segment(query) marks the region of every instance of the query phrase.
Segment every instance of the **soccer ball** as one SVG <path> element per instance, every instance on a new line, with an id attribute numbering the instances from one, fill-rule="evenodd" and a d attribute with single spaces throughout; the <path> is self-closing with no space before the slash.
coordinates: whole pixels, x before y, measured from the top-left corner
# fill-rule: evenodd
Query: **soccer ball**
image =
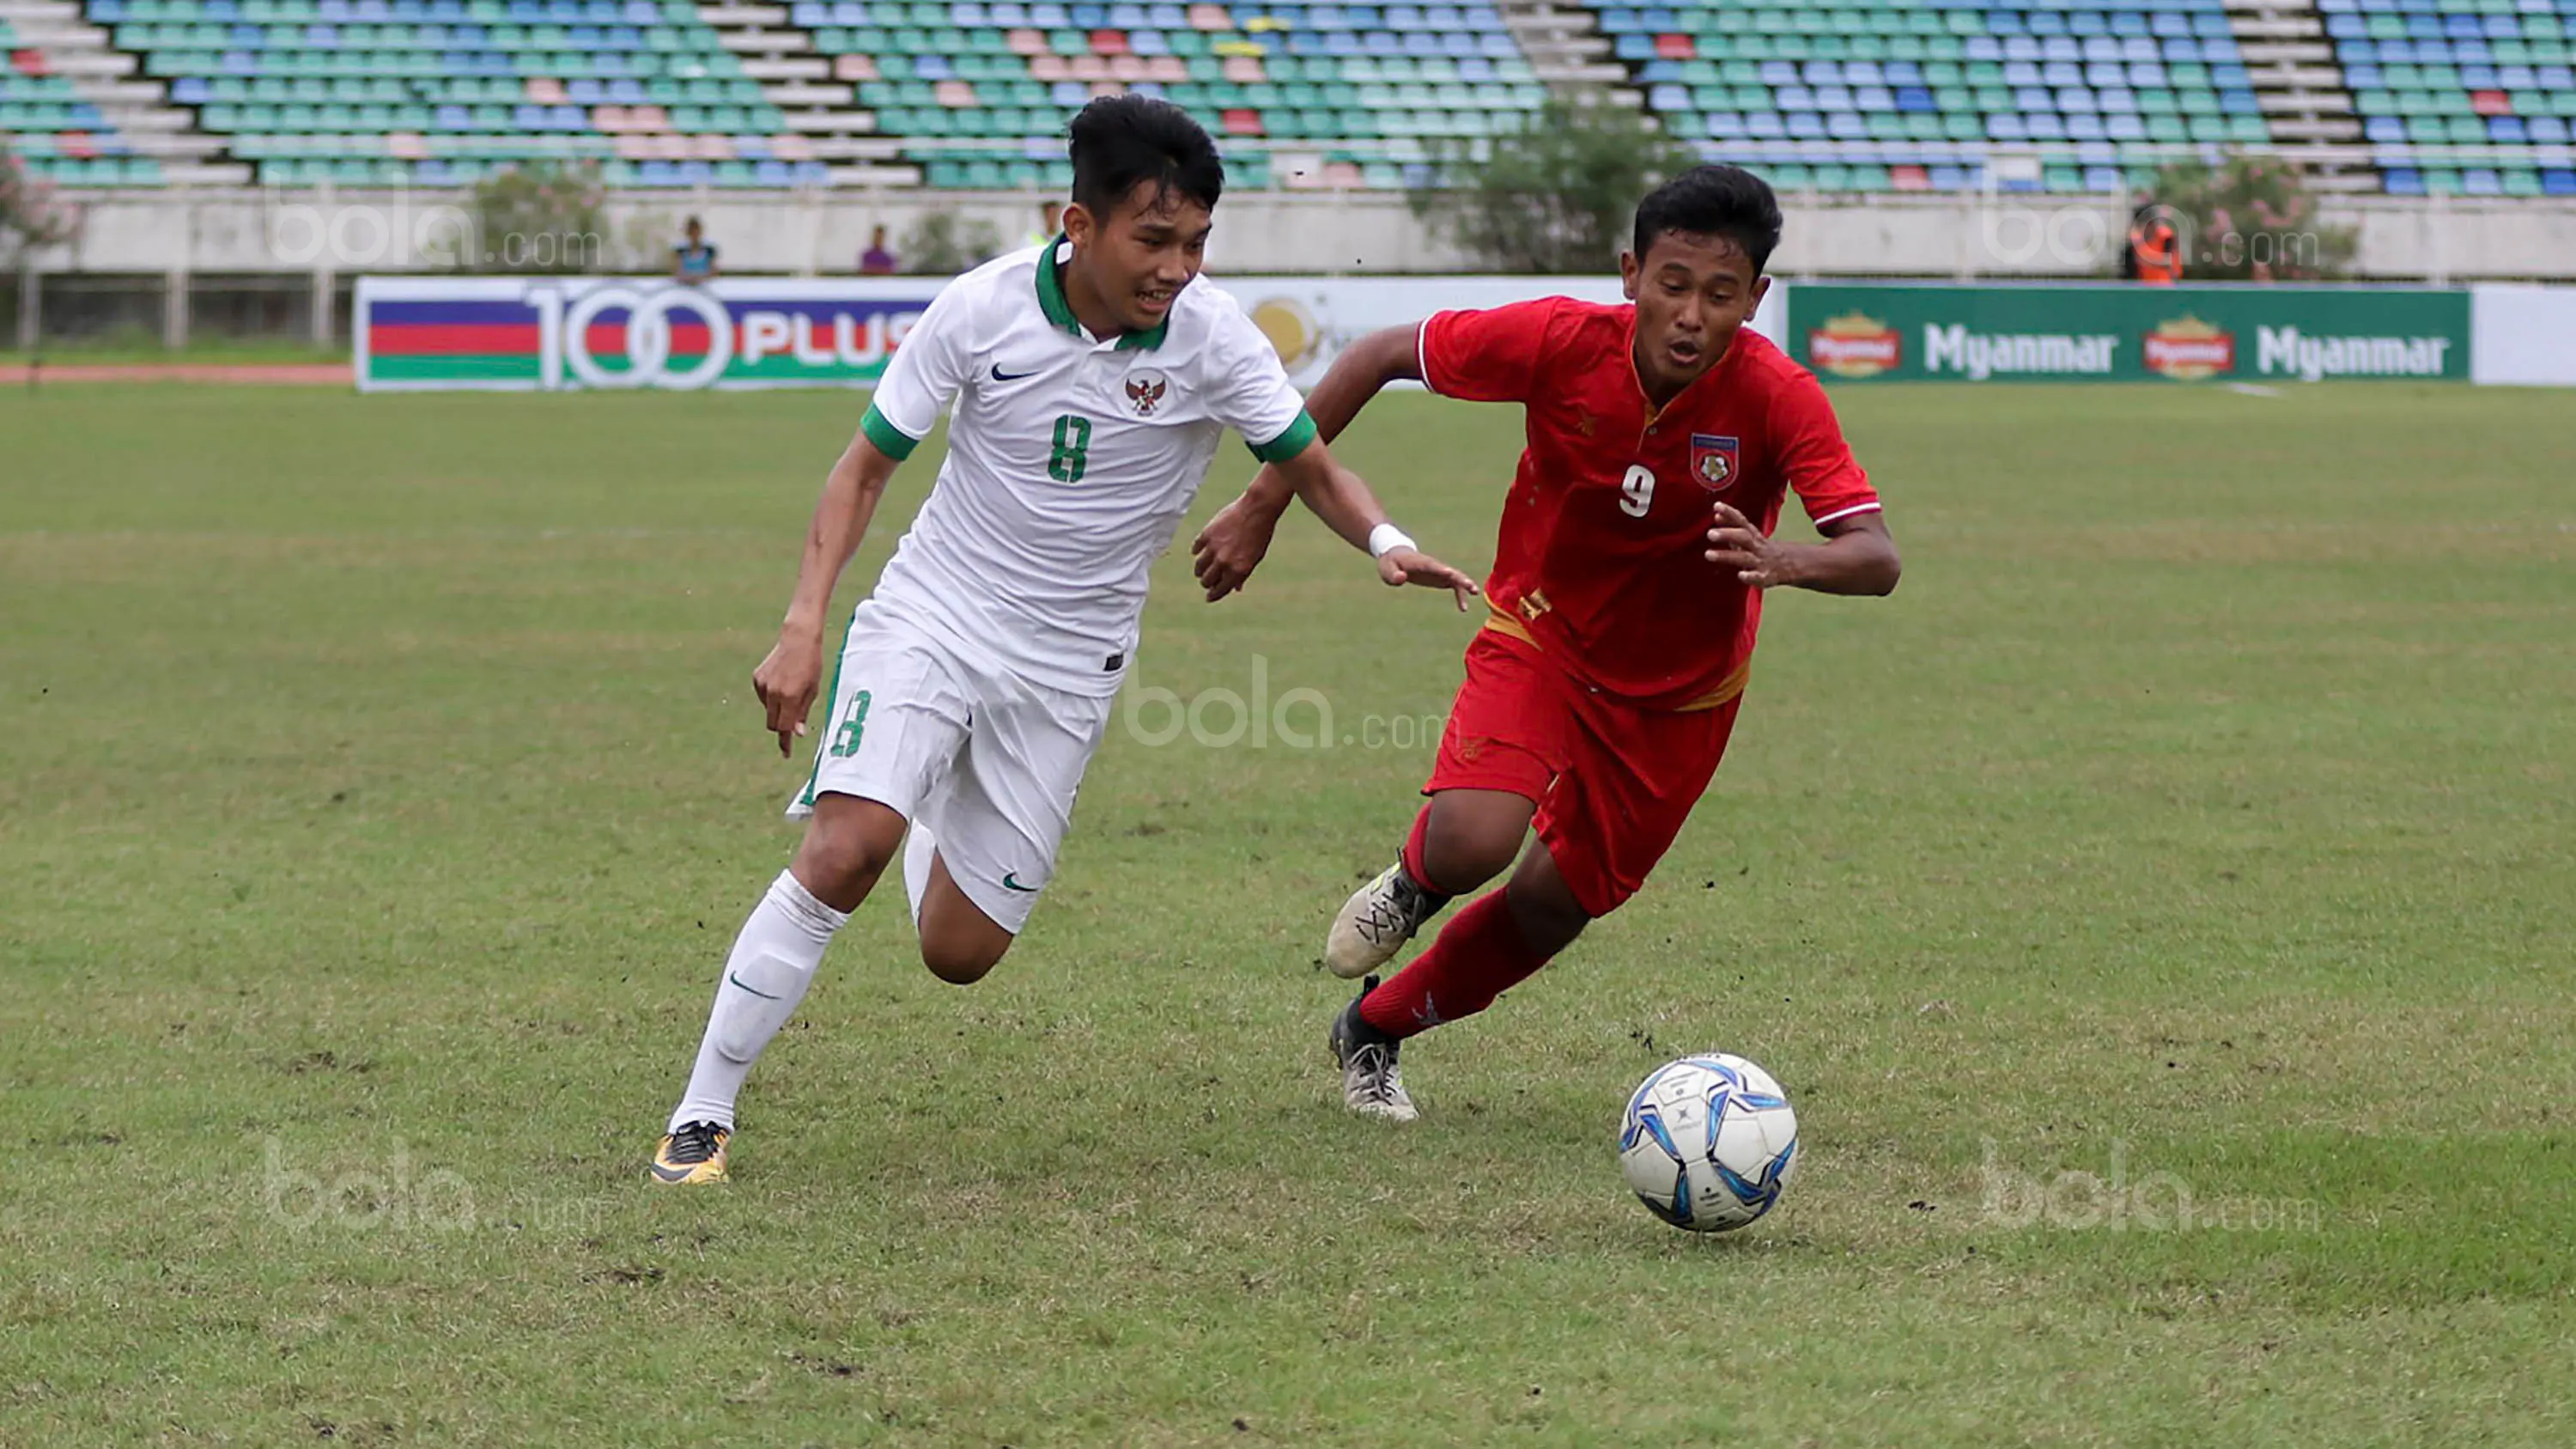
<path id="1" fill-rule="evenodd" d="M 1626 1181 L 1649 1210 L 1669 1225 L 1695 1232 L 1723 1232 L 1747 1225 L 1773 1208 L 1793 1172 L 1796 1146 L 1796 1116 L 1778 1082 L 1756 1064 L 1733 1055 L 1709 1054 L 1681 1058 L 1650 1073 L 1628 1100 L 1619 1135 L 1620 1162 Z"/>

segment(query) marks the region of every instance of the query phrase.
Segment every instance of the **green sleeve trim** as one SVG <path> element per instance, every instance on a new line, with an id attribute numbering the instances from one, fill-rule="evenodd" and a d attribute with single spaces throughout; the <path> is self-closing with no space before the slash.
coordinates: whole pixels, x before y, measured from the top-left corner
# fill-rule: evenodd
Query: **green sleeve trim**
<path id="1" fill-rule="evenodd" d="M 1250 452 L 1263 463 L 1278 463 L 1286 461 L 1305 451 L 1318 437 L 1318 428 L 1310 415 L 1301 408 L 1294 422 L 1277 437 L 1266 443 L 1250 444 Z"/>
<path id="2" fill-rule="evenodd" d="M 862 419 L 862 431 L 878 450 L 898 462 L 908 458 L 920 441 L 905 434 L 888 420 L 872 401 Z"/>

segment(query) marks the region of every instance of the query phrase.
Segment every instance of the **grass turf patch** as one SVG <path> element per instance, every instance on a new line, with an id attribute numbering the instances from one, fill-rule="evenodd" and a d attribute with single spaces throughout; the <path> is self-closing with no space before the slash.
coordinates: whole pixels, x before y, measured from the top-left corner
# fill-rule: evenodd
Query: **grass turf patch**
<path id="1" fill-rule="evenodd" d="M 2393 384 L 2240 394 L 2170 387 L 1845 389 L 1836 396 L 1908 560 L 1894 600 L 1774 599 L 1734 752 L 1649 890 L 1494 1010 L 1407 1053 L 1425 1121 L 1392 1133 L 1339 1111 L 1322 1036 L 1346 989 L 1315 968 L 1330 910 L 1400 839 L 1472 624 L 1293 517 L 1247 597 L 1207 607 L 1166 557 L 1131 690 L 1325 700 L 1324 746 L 1154 744 L 1122 714 L 1087 784 L 1057 884 L 993 978 L 961 992 L 919 970 L 899 904 L 869 902 L 748 1088 L 732 1187 L 687 1195 L 648 1188 L 641 1163 L 682 1081 L 729 936 L 794 839 L 777 813 L 806 766 L 778 761 L 748 695 L 820 476 L 856 421 L 847 395 L 378 397 L 171 387 L 0 393 L 0 880 L 0 1066 L 15 1136 L 0 1217 L 0 1441 L 827 1443 L 1604 1442 L 1724 1433 L 1813 1443 L 2568 1442 L 2570 1033 L 2570 706 L 2576 706 L 2576 420 L 2549 395 Z M 1724 1240 L 1673 1234 L 1623 1198 L 1610 1139 L 1624 1093 L 1662 1059 L 1716 1046 L 1777 1072 L 1802 1112 L 1802 1172 L 1773 1219 Z M 1517 427 L 1508 411 L 1391 397 L 1341 447 L 1434 553 L 1482 569 Z M 906 467 L 842 598 L 871 580 L 937 464 L 931 448 Z"/>

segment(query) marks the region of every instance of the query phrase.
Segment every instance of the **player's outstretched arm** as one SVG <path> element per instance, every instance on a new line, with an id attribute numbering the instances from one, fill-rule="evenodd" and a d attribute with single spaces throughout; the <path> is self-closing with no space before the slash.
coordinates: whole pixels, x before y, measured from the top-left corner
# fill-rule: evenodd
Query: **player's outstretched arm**
<path id="1" fill-rule="evenodd" d="M 1399 380 L 1421 380 L 1419 341 L 1420 323 L 1382 329 L 1359 339 L 1341 352 L 1307 397 L 1306 406 L 1324 442 L 1336 440 L 1361 411 L 1387 384 Z"/>
<path id="2" fill-rule="evenodd" d="M 1425 553 L 1391 521 L 1363 478 L 1338 464 L 1320 438 L 1289 459 L 1266 466 L 1243 495 L 1219 514 L 1193 543 L 1194 567 L 1212 602 L 1239 588 L 1266 549 L 1270 536 L 1291 497 L 1299 498 L 1343 539 L 1375 557 L 1381 579 L 1391 587 L 1408 584 L 1451 589 L 1462 612 L 1479 590 L 1471 577 Z"/>
<path id="3" fill-rule="evenodd" d="M 1264 554 L 1280 516 L 1300 490 L 1273 464 L 1264 466 L 1242 496 L 1226 508 L 1194 542 L 1195 568 L 1211 602 L 1239 589 Z M 1319 437 L 1326 444 L 1341 435 L 1363 406 L 1391 381 L 1419 375 L 1416 323 L 1371 333 L 1344 350 L 1303 403 Z"/>
<path id="4" fill-rule="evenodd" d="M 1901 560 L 1880 512 L 1852 514 L 1821 526 L 1826 540 L 1818 545 L 1782 542 L 1765 535 L 1754 522 L 1727 503 L 1716 503 L 1705 558 L 1719 567 L 1734 570 L 1741 583 L 1758 588 L 1792 586 L 1830 594 L 1884 596 L 1894 591 L 1901 573 Z"/>
<path id="5" fill-rule="evenodd" d="M 766 712 L 768 729 L 776 735 L 782 756 L 791 756 L 794 739 L 805 733 L 807 716 L 820 687 L 825 618 L 838 578 L 861 541 L 898 460 L 879 449 L 863 428 L 831 469 L 814 512 L 791 601 L 776 643 L 752 676 L 755 692 Z"/>

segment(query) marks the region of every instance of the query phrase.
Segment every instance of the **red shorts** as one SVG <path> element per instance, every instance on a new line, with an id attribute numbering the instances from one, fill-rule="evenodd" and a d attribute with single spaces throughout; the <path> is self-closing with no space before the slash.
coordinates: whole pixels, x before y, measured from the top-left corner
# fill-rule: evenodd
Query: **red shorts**
<path id="1" fill-rule="evenodd" d="M 1677 835 L 1719 766 L 1740 704 L 1740 696 L 1712 708 L 1677 712 L 1638 709 L 1569 679 L 1536 645 L 1490 628 L 1479 632 L 1466 652 L 1466 677 L 1455 699 L 1425 795 L 1452 789 L 1506 790 L 1538 803 L 1534 825 L 1579 904 L 1593 917 L 1606 915 L 1636 892 Z"/>

